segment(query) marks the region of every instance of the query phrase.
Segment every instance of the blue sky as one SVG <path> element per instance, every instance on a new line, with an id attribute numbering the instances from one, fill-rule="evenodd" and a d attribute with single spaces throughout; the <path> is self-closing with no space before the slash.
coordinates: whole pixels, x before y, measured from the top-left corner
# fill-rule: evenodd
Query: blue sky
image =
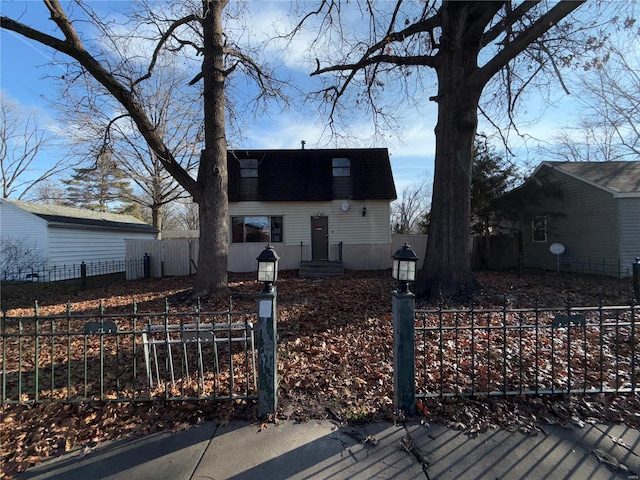
<path id="1" fill-rule="evenodd" d="M 356 147 L 385 146 L 389 148 L 394 176 L 398 193 L 406 186 L 433 175 L 433 158 L 435 150 L 435 138 L 433 132 L 436 122 L 436 105 L 432 102 L 426 102 L 418 108 L 405 110 L 400 136 L 386 135 L 383 143 L 372 144 L 373 127 L 368 117 L 358 117 L 353 124 L 357 135 L 349 144 L 338 144 L 339 147 Z M 55 123 L 43 97 L 56 91 L 52 79 L 45 77 L 58 76 L 64 72 L 48 65 L 53 53 L 50 49 L 5 30 L 0 30 L 0 85 L 3 93 L 27 108 L 36 109 L 40 123 L 48 123 L 55 132 Z M 264 118 L 253 124 L 250 131 L 245 133 L 242 148 L 300 148 L 300 141 L 305 139 L 307 148 L 333 146 L 322 133 L 324 128 L 323 119 L 305 115 L 304 120 L 294 111 L 274 114 L 271 118 Z M 563 124 L 567 122 L 567 106 L 572 100 L 559 95 L 557 105 L 543 107 L 539 101 L 532 100 L 528 112 L 523 112 L 522 119 L 523 130 L 539 138 L 548 138 Z M 1 1 L 0 6 L 3 14 L 15 18 L 21 18 L 27 24 L 53 32 L 52 22 L 46 19 L 48 14 L 41 2 L 21 1 Z M 274 17 L 285 18 L 288 10 L 288 1 L 260 2 L 262 13 L 256 16 L 258 23 L 270 24 Z M 296 71 L 296 78 L 305 79 L 312 67 L 300 61 L 304 52 L 296 51 L 296 44 L 288 56 L 281 61 L 291 71 Z M 52 149 L 41 156 L 38 161 L 46 163 L 52 160 L 48 156 L 59 155 L 57 151 Z M 95 9 L 102 5 L 117 8 L 119 2 L 91 2 Z M 521 152 L 523 161 L 528 153 L 516 141 L 514 150 Z M 480 123 L 479 131 L 484 130 Z"/>

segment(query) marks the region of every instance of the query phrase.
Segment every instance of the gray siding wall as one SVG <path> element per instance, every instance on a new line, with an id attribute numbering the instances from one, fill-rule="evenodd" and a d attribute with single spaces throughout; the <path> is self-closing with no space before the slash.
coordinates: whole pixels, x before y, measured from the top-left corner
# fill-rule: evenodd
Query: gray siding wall
<path id="1" fill-rule="evenodd" d="M 562 243 L 566 249 L 559 259 L 564 269 L 572 270 L 576 260 L 615 265 L 620 261 L 618 217 L 619 218 L 617 202 L 610 193 L 556 171 L 553 181 L 562 189 L 563 199 L 551 198 L 544 199 L 538 210 L 563 214 L 564 217 L 547 216 L 547 242 L 533 242 L 532 222 L 524 222 L 522 226 L 523 252 L 528 266 L 552 269 L 556 268 L 556 257 L 549 252 L 549 246 L 553 243 Z"/>
<path id="2" fill-rule="evenodd" d="M 636 257 L 640 257 L 640 198 L 618 198 L 619 212 L 619 220 L 620 228 L 619 232 L 620 244 L 620 254 L 621 262 L 624 267 L 628 266 L 629 270 Z M 624 268 L 622 273 L 626 275 L 626 268 Z"/>

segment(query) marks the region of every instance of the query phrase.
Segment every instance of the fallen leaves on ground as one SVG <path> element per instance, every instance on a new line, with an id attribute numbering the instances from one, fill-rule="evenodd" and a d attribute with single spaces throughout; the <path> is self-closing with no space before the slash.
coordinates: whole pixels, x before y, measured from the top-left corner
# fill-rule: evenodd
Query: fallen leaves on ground
<path id="1" fill-rule="evenodd" d="M 344 423 L 403 419 L 402 412 L 393 412 L 393 363 L 391 295 L 394 285 L 388 272 L 347 272 L 345 276 L 320 279 L 298 279 L 296 271 L 280 272 L 278 284 L 279 384 L 279 412 L 271 420 L 286 419 L 301 421 L 313 418 L 327 418 Z M 0 478 L 7 478 L 43 460 L 76 449 L 89 452 L 99 442 L 143 435 L 162 430 L 178 430 L 207 420 L 226 424 L 233 418 L 255 419 L 256 409 L 252 402 L 160 402 L 91 402 L 82 404 L 53 402 L 34 405 L 5 405 L 1 407 L 0 448 L 2 467 Z M 421 399 L 417 411 L 428 421 L 437 421 L 472 433 L 498 427 L 535 434 L 547 423 L 574 424 L 578 422 L 623 422 L 640 427 L 640 401 L 636 396 L 597 395 L 593 396 L 518 396 L 506 398 L 450 399 Z M 487 272 L 478 274 L 483 290 L 474 301 L 482 308 L 507 304 L 518 307 L 544 306 L 563 307 L 569 300 L 573 305 L 628 304 L 632 287 L 629 279 L 544 273 L 519 277 L 513 274 Z M 162 312 L 167 298 L 173 311 L 193 311 L 193 303 L 187 301 L 192 279 L 185 277 L 137 281 L 74 293 L 70 299 L 68 293 L 55 290 L 39 292 L 38 307 L 40 316 L 64 314 L 70 307 L 75 314 L 97 311 L 101 303 L 105 313 L 130 313 L 135 299 L 138 312 Z M 252 274 L 231 274 L 230 285 L 234 310 L 253 311 L 256 307 L 256 295 L 260 289 Z M 35 298 L 26 291 L 3 297 L 3 307 L 10 316 L 33 315 Z M 228 298 L 213 297 L 202 299 L 203 310 L 226 309 Z M 419 308 L 429 308 L 437 305 L 418 301 Z"/>

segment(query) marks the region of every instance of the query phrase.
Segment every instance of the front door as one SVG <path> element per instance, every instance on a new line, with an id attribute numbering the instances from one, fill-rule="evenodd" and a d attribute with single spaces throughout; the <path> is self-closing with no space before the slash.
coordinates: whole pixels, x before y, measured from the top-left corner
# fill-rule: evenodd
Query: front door
<path id="1" fill-rule="evenodd" d="M 328 260 L 328 217 L 324 216 L 315 216 L 311 218 L 311 232 L 312 254 L 312 260 Z"/>

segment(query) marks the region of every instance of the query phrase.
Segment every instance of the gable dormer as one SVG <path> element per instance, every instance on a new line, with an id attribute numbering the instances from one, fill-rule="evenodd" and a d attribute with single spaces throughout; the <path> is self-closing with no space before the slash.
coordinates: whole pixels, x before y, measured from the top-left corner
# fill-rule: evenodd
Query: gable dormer
<path id="1" fill-rule="evenodd" d="M 332 187 L 333 199 L 347 199 L 352 197 L 352 187 L 351 164 L 350 158 L 344 157 L 334 157 L 332 160 Z"/>

